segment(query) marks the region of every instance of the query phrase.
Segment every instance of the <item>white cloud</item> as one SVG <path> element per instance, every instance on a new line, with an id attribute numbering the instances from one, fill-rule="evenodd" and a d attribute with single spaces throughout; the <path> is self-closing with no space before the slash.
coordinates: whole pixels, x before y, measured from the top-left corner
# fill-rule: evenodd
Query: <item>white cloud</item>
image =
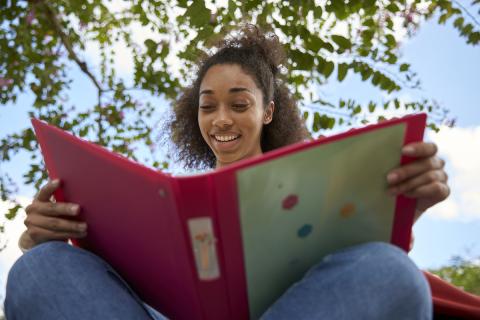
<path id="1" fill-rule="evenodd" d="M 9 202 L 5 201 L 0 201 L 0 224 L 4 224 L 4 234 L 1 235 L 1 243 L 2 247 L 6 245 L 4 249 L 0 253 L 0 302 L 3 300 L 8 271 L 16 260 L 20 257 L 22 253 L 18 247 L 18 240 L 21 234 L 25 229 L 23 222 L 26 213 L 22 210 L 18 212 L 17 216 L 13 221 L 7 220 L 4 216 L 5 212 L 13 205 Z M 31 198 L 19 196 L 16 200 L 25 207 L 31 202 Z"/>
<path id="2" fill-rule="evenodd" d="M 446 162 L 446 170 L 449 177 L 449 185 L 451 189 L 451 195 L 447 200 L 435 206 L 428 211 L 426 215 L 438 219 L 457 220 L 465 222 L 476 220 L 480 220 L 480 126 L 475 127 L 465 128 L 458 127 L 454 128 L 442 127 L 439 133 L 429 132 L 427 137 L 439 146 L 439 154 Z"/>

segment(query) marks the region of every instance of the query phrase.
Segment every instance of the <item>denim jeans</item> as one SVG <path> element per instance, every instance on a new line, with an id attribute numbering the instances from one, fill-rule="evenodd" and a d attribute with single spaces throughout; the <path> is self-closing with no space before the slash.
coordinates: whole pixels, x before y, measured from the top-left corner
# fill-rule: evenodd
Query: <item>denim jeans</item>
<path id="1" fill-rule="evenodd" d="M 263 315 L 263 319 L 432 319 L 432 301 L 429 286 L 423 275 L 403 251 L 392 245 L 384 243 L 372 242 L 348 248 L 327 256 L 315 266 L 309 270 L 301 280 L 290 287 Z M 63 242 L 52 241 L 37 246 L 22 256 L 14 265 L 9 273 L 5 303 L 5 313 L 8 320 L 25 319 L 167 319 L 157 311 L 145 304 L 119 275 L 107 263 L 97 256 L 87 251 L 73 247 Z"/>

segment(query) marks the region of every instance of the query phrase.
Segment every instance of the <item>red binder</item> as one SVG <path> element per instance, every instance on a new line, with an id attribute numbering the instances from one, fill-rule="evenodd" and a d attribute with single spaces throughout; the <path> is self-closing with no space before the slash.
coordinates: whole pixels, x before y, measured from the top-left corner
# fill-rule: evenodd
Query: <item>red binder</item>
<path id="1" fill-rule="evenodd" d="M 405 144 L 422 140 L 426 118 L 426 114 L 417 114 L 360 128 L 319 140 L 297 143 L 205 174 L 177 177 L 148 168 L 38 120 L 32 121 L 50 177 L 62 179 L 62 187 L 56 195 L 57 200 L 78 203 L 81 207 L 80 218 L 88 223 L 88 236 L 75 244 L 102 256 L 126 279 L 143 300 L 170 318 L 179 319 L 242 319 L 258 317 L 287 288 L 321 257 L 311 257 L 308 250 L 313 246 L 320 247 L 323 255 L 343 247 L 366 241 L 384 240 L 408 250 L 416 201 L 400 196 L 387 200 L 385 176 L 389 169 L 413 160 L 400 154 L 400 148 Z M 334 241 L 327 241 L 323 237 L 328 231 L 328 222 L 337 228 Z M 280 288 L 269 288 L 270 284 L 283 281 Z M 338 199 L 338 204 L 317 199 Z M 269 261 L 276 264 L 275 270 L 268 265 Z M 392 208 L 384 213 L 377 208 Z M 269 260 L 263 260 L 266 251 Z"/>

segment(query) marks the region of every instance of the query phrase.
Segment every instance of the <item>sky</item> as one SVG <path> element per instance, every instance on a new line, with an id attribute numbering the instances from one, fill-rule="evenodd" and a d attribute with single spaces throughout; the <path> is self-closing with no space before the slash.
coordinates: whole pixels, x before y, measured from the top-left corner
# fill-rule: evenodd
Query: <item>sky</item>
<path id="1" fill-rule="evenodd" d="M 466 258 L 480 258 L 480 175 L 480 88 L 478 76 L 480 72 L 480 47 L 467 46 L 451 26 L 438 26 L 435 22 L 424 23 L 415 37 L 403 43 L 402 50 L 404 60 L 409 62 L 422 80 L 423 94 L 436 99 L 450 110 L 450 116 L 457 118 L 455 128 L 442 127 L 439 133 L 427 131 L 425 140 L 435 142 L 439 147 L 439 154 L 446 162 L 446 170 L 449 176 L 451 195 L 447 200 L 429 209 L 414 227 L 415 245 L 410 255 L 421 269 L 437 268 L 448 264 L 453 256 L 460 255 Z M 24 213 L 20 213 L 17 219 L 5 222 L 5 234 L 1 238 L 1 244 L 6 244 L 6 248 L 0 252 L 0 288 L 5 285 L 7 272 L 12 264 L 21 254 L 17 247 L 18 236 L 24 230 L 23 221 Z M 328 97 L 350 96 L 360 101 L 368 101 L 380 97 L 382 93 L 361 82 L 360 79 L 350 74 L 344 82 L 340 83 L 333 81 L 321 88 L 322 94 Z M 28 122 L 27 111 L 33 103 L 33 97 L 27 94 L 20 97 L 15 105 L 0 106 L 0 137 L 26 126 Z M 94 88 L 88 80 L 75 66 L 70 66 L 74 81 L 70 95 L 72 103 L 81 106 L 92 106 L 95 102 Z M 25 154 L 19 154 L 12 163 L 2 164 L 0 169 L 10 172 L 13 176 L 20 177 L 28 160 Z M 20 186 L 19 201 L 28 205 L 35 191 L 30 186 Z M 117 61 L 121 72 L 127 73 L 129 69 L 126 56 L 119 54 Z M 87 53 L 87 61 L 91 64 L 95 64 L 95 49 L 91 48 Z M 0 212 L 4 212 L 9 204 L 0 202 Z M 84 92 L 92 92 L 91 96 Z M 407 92 L 405 98 L 410 97 Z"/>

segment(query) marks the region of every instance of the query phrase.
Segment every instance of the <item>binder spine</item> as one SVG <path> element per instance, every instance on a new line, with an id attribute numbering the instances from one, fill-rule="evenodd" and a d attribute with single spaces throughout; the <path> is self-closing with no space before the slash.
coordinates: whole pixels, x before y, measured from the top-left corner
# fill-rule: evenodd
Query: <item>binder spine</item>
<path id="1" fill-rule="evenodd" d="M 395 208 L 395 217 L 391 235 L 391 243 L 397 245 L 405 251 L 408 252 L 410 244 L 412 227 L 414 222 L 414 218 L 416 205 L 416 200 L 400 195 L 397 198 Z M 405 120 L 407 126 L 405 132 L 404 145 L 414 142 L 423 141 L 424 132 L 426 123 L 426 114 L 420 114 L 415 116 L 406 117 Z M 415 160 L 413 157 L 402 156 L 400 163 L 402 165 L 409 163 Z"/>
<path id="2" fill-rule="evenodd" d="M 212 177 L 208 175 L 181 177 L 176 178 L 179 199 L 177 200 L 179 204 L 178 208 L 184 231 L 184 237 L 187 244 L 191 269 L 194 279 L 199 303 L 203 312 L 197 318 L 208 319 L 231 319 L 230 314 L 225 280 L 223 272 L 223 254 L 220 243 L 222 240 L 219 233 L 217 217 L 217 207 L 214 194 L 214 188 Z"/>

